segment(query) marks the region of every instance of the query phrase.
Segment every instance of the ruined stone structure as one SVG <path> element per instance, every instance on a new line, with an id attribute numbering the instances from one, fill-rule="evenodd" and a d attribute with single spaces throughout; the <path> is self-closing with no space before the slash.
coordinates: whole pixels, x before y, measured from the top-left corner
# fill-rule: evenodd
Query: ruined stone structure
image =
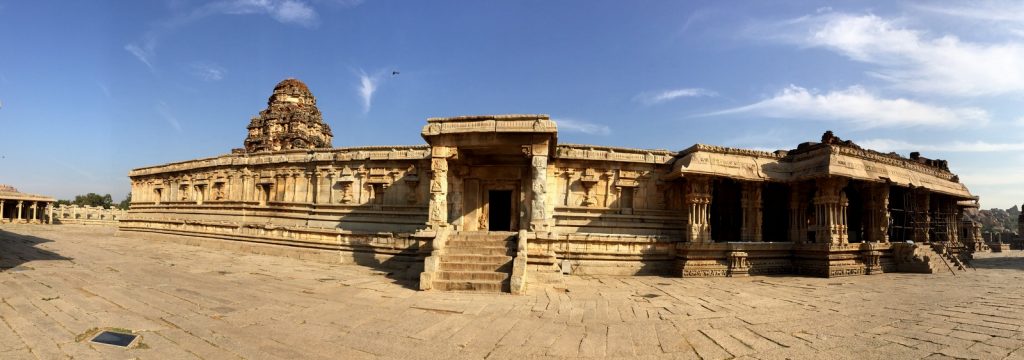
<path id="1" fill-rule="evenodd" d="M 112 226 L 117 225 L 118 220 L 127 212 L 124 210 L 113 208 L 105 208 L 97 206 L 62 205 L 56 207 L 52 212 L 54 222 L 60 224 L 100 225 L 107 225 Z"/>
<path id="2" fill-rule="evenodd" d="M 789 151 L 767 152 L 697 144 L 681 151 L 634 149 L 557 143 L 557 124 L 545 115 L 492 115 L 429 118 L 421 133 L 427 145 L 342 148 L 248 146 L 245 152 L 131 170 L 132 207 L 120 224 L 121 230 L 188 235 L 251 243 L 285 245 L 333 255 L 332 259 L 379 267 L 420 279 L 421 289 L 495 290 L 519 292 L 529 283 L 571 274 L 654 274 L 689 277 L 741 276 L 763 274 L 801 274 L 829 277 L 927 269 L 931 250 L 915 244 L 959 241 L 963 202 L 974 198 L 943 161 L 874 152 L 826 133 L 819 143 L 804 143 Z"/>
<path id="3" fill-rule="evenodd" d="M 46 196 L 22 193 L 13 187 L 9 185 L 0 184 L 0 223 L 51 223 L 52 216 L 51 213 L 54 199 Z"/>

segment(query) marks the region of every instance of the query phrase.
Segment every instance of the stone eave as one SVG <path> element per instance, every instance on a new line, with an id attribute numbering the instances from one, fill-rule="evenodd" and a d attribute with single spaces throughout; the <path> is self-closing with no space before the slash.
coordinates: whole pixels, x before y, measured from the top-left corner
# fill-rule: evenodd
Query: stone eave
<path id="1" fill-rule="evenodd" d="M 210 168 L 233 165 L 248 165 L 255 166 L 274 163 L 297 163 L 304 164 L 312 162 L 375 160 L 416 160 L 426 158 L 429 154 L 429 145 L 410 145 L 408 146 L 370 146 L 307 150 L 303 149 L 236 154 L 227 154 L 219 156 L 133 169 L 129 173 L 129 177 L 133 177 Z"/>
<path id="2" fill-rule="evenodd" d="M 777 181 L 782 182 L 790 180 L 792 174 L 788 164 L 782 162 L 783 157 L 779 154 L 763 151 L 731 148 L 701 144 L 697 144 L 680 152 L 673 164 L 668 178 L 677 178 L 689 175 L 704 175 L 724 177 L 746 181 Z"/>
<path id="3" fill-rule="evenodd" d="M 625 162 L 659 164 L 669 164 L 675 156 L 673 152 L 661 149 L 642 149 L 592 145 L 578 144 L 557 144 L 553 158 L 564 159 L 585 160 Z"/>
<path id="4" fill-rule="evenodd" d="M 5 200 L 19 200 L 28 201 L 51 202 L 55 202 L 54 198 L 46 196 L 34 194 L 30 194 L 15 192 L 0 191 L 0 199 Z"/>
<path id="5" fill-rule="evenodd" d="M 428 124 L 421 129 L 421 136 L 429 142 L 432 137 L 443 135 L 458 134 L 487 133 L 530 133 L 549 134 L 553 137 L 557 137 L 557 124 L 544 114 L 506 114 L 504 115 L 472 115 L 452 117 L 432 118 L 427 119 Z"/>

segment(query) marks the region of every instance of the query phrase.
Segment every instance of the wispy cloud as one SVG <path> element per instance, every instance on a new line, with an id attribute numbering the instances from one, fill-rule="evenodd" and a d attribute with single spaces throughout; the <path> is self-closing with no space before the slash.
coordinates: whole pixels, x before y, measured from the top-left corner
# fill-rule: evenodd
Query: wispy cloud
<path id="1" fill-rule="evenodd" d="M 841 13 L 829 13 L 802 17 L 781 23 L 779 27 L 783 34 L 777 37 L 803 46 L 828 49 L 855 61 L 875 65 L 876 69 L 868 74 L 890 83 L 893 87 L 914 92 L 955 96 L 995 95 L 1024 91 L 1024 43 L 1009 41 L 984 43 L 965 41 L 952 34 L 934 35 L 925 30 L 910 28 L 899 19 L 884 18 L 872 14 L 860 15 Z"/>
<path id="2" fill-rule="evenodd" d="M 155 54 L 155 41 L 151 41 L 145 42 L 141 45 L 133 43 L 125 45 L 124 49 L 134 56 L 148 68 L 152 72 L 156 72 L 152 60 Z"/>
<path id="3" fill-rule="evenodd" d="M 168 105 L 165 102 L 161 101 L 156 104 L 156 110 L 160 116 L 178 132 L 181 133 L 183 130 L 182 126 L 176 117 L 171 113 Z"/>
<path id="4" fill-rule="evenodd" d="M 971 19 L 990 23 L 994 22 L 1001 23 L 1005 23 L 1018 26 L 1024 23 L 1024 4 L 1019 1 L 973 1 L 966 5 L 953 2 L 947 3 L 921 3 L 913 5 L 914 8 L 944 15 L 955 17 Z"/>
<path id="5" fill-rule="evenodd" d="M 361 69 L 358 71 L 359 81 L 358 91 L 363 103 L 363 112 L 368 113 L 371 109 L 373 97 L 377 89 L 383 78 L 383 72 L 379 72 L 373 75 L 369 75 Z"/>
<path id="6" fill-rule="evenodd" d="M 227 70 L 215 63 L 205 62 L 196 62 L 190 66 L 192 73 L 196 76 L 205 81 L 218 81 L 223 79 L 227 75 Z"/>
<path id="7" fill-rule="evenodd" d="M 950 128 L 965 125 L 983 125 L 989 121 L 989 114 L 984 110 L 977 108 L 951 108 L 931 105 L 902 98 L 890 99 L 879 98 L 862 87 L 855 86 L 842 90 L 820 93 L 794 85 L 790 85 L 770 98 L 748 105 L 705 114 L 699 116 L 712 116 L 736 114 L 753 114 L 759 116 L 774 118 L 787 118 L 797 120 L 817 120 L 847 123 L 859 128 L 926 126 L 933 126 Z"/>
<path id="8" fill-rule="evenodd" d="M 611 135 L 611 130 L 608 126 L 584 121 L 562 118 L 554 119 L 560 131 L 572 132 L 593 135 Z"/>
<path id="9" fill-rule="evenodd" d="M 208 3 L 193 9 L 176 15 L 152 25 L 139 41 L 126 44 L 123 48 L 134 56 L 151 70 L 155 72 L 155 56 L 157 46 L 161 37 L 182 27 L 201 19 L 216 15 L 266 15 L 279 22 L 285 24 L 296 25 L 308 28 L 313 28 L 319 26 L 319 17 L 315 9 L 305 1 L 297 0 L 223 0 Z M 359 4 L 356 2 L 351 2 L 352 6 Z"/>
<path id="10" fill-rule="evenodd" d="M 682 88 L 680 89 L 676 89 L 642 93 L 635 96 L 633 100 L 647 105 L 651 105 L 673 100 L 678 98 L 693 97 L 717 96 L 716 92 L 700 88 Z"/>
<path id="11" fill-rule="evenodd" d="M 915 143 L 899 140 L 881 138 L 858 141 L 856 142 L 864 147 L 883 152 L 892 151 L 922 151 L 947 152 L 1013 152 L 1024 151 L 1024 142 L 1014 143 L 993 143 L 982 141 L 967 142 L 959 141 L 938 144 L 920 143 Z"/>
<path id="12" fill-rule="evenodd" d="M 107 85 L 101 82 L 97 82 L 97 86 L 101 89 L 102 93 L 108 98 L 112 98 L 112 93 Z"/>

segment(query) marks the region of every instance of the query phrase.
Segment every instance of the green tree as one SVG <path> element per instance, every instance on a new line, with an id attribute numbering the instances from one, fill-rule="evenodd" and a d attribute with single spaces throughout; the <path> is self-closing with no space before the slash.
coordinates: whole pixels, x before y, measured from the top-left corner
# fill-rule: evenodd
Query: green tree
<path id="1" fill-rule="evenodd" d="M 88 193 L 88 194 L 76 196 L 74 201 L 72 203 L 77 205 L 84 206 L 97 206 L 105 208 L 109 208 L 113 206 L 113 202 L 112 198 L 110 194 L 101 195 L 94 193 Z"/>
<path id="2" fill-rule="evenodd" d="M 131 200 L 131 193 L 129 192 L 124 200 L 121 201 L 117 207 L 120 209 L 125 210 L 129 209 Z"/>

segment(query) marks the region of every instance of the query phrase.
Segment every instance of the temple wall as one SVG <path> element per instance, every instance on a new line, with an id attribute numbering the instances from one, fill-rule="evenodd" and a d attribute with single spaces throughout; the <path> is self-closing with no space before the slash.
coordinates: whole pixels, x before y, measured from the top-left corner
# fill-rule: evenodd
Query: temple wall
<path id="1" fill-rule="evenodd" d="M 341 260 L 347 259 L 369 265 L 405 269 L 416 268 L 422 241 L 414 238 L 413 233 L 425 227 L 427 220 L 427 181 L 420 181 L 429 167 L 426 157 L 428 150 L 423 147 L 374 147 L 305 151 L 289 151 L 248 155 L 238 154 L 140 169 L 132 171 L 132 208 L 120 222 L 120 230 L 183 235 L 335 251 Z"/>

